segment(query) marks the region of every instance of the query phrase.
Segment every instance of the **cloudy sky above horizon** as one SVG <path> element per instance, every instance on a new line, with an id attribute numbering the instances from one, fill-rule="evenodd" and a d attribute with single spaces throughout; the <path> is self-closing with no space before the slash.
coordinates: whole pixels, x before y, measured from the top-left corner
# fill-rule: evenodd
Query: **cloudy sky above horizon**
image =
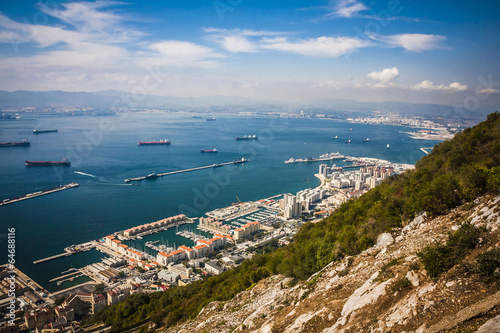
<path id="1" fill-rule="evenodd" d="M 204 1 L 90 1 L 72 2 L 47 0 L 1 2 L 0 7 L 0 90 L 34 90 L 97 91 L 111 89 L 159 95 L 192 96 L 219 95 L 302 102 L 319 98 L 345 98 L 363 101 L 401 101 L 446 104 L 494 104 L 500 100 L 500 37 L 500 5 L 492 1 L 412 1 L 406 0 L 370 1 L 363 0 L 307 1 L 214 0 Z"/>

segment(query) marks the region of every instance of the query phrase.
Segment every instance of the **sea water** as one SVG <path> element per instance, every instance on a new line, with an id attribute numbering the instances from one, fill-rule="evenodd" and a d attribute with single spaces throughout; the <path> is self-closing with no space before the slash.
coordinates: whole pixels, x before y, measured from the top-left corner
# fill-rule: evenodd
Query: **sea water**
<path id="1" fill-rule="evenodd" d="M 216 121 L 208 121 L 180 113 L 126 113 L 107 117 L 38 116 L 17 121 L 0 121 L 0 141 L 20 141 L 27 138 L 32 144 L 28 147 L 0 148 L 0 200 L 6 199 L 73 182 L 79 182 L 79 187 L 50 194 L 0 207 L 1 230 L 0 245 L 6 247 L 7 227 L 16 227 L 16 266 L 50 291 L 69 286 L 67 283 L 60 286 L 47 281 L 71 267 L 79 268 L 98 260 L 105 255 L 94 250 L 35 265 L 32 261 L 63 252 L 65 247 L 101 238 L 114 232 L 182 213 L 192 217 L 202 216 L 207 211 L 227 206 L 234 202 L 260 199 L 287 192 L 294 193 L 305 188 L 315 187 L 320 183 L 314 176 L 321 162 L 289 164 L 283 162 L 290 158 L 316 157 L 329 152 L 338 152 L 348 156 L 380 158 L 399 163 L 414 163 L 423 156 L 420 147 L 432 147 L 437 141 L 414 140 L 399 132 L 412 130 L 402 126 L 354 124 L 326 119 L 302 119 L 224 115 L 216 115 Z M 251 160 L 247 163 L 166 176 L 153 180 L 145 180 L 139 183 L 125 183 L 124 179 L 232 161 L 245 157 Z M 25 167 L 24 160 L 62 160 L 65 156 L 72 162 L 71 167 Z M 175 235 L 175 228 L 147 240 L 166 239 L 177 245 L 191 245 L 190 241 Z M 167 139 L 173 143 L 167 146 L 138 146 L 136 142 Z M 258 140 L 236 141 L 235 136 L 258 135 Z M 58 129 L 58 133 L 32 134 L 34 129 Z M 201 149 L 217 149 L 219 153 L 200 153 Z M 342 164 L 342 161 L 330 161 L 327 165 Z M 8 262 L 5 254 L 0 262 Z M 195 229 L 192 224 L 184 228 Z"/>

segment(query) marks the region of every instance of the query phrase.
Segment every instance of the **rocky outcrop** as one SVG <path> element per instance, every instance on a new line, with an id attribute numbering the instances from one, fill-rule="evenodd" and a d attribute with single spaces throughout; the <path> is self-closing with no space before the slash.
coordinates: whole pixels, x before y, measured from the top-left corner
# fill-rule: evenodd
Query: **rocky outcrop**
<path id="1" fill-rule="evenodd" d="M 476 256 L 485 251 L 500 248 L 500 196 L 479 198 L 473 206 L 467 205 L 454 210 L 450 214 L 432 219 L 424 215 L 419 216 L 402 228 L 380 236 L 375 246 L 354 257 L 345 258 L 342 262 L 331 263 L 302 283 L 289 287 L 290 279 L 283 276 L 274 276 L 261 281 L 250 290 L 240 293 L 230 301 L 224 303 L 214 302 L 206 306 L 195 319 L 165 330 L 165 332 L 328 332 L 449 332 L 455 330 L 474 331 L 484 324 L 479 332 L 487 332 L 500 321 L 496 316 L 500 314 L 500 295 L 497 283 L 485 283 L 473 268 Z M 426 246 L 435 242 L 444 243 L 450 233 L 466 220 L 478 226 L 485 227 L 490 230 L 480 246 L 466 257 L 464 265 L 458 265 L 436 279 L 431 279 L 426 273 L 417 254 Z"/>

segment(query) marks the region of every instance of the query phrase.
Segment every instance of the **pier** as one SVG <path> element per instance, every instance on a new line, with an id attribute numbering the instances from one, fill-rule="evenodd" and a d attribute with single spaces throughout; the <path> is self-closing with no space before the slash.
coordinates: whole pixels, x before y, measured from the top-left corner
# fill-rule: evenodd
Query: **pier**
<path id="1" fill-rule="evenodd" d="M 45 258 L 33 261 L 33 264 L 37 264 L 45 262 L 56 259 L 63 257 L 72 255 L 72 253 L 68 252 L 64 252 L 66 253 L 63 253 L 55 255 Z"/>
<path id="2" fill-rule="evenodd" d="M 72 255 L 78 253 L 88 251 L 96 247 L 96 244 L 95 244 L 91 242 L 86 242 L 88 243 L 81 244 L 77 246 L 73 245 L 69 247 L 65 248 L 65 252 L 63 253 L 51 256 L 37 260 L 33 261 L 33 264 L 37 264 L 45 262 L 63 257 Z"/>
<path id="3" fill-rule="evenodd" d="M 49 194 L 68 189 L 76 187 L 80 186 L 79 185 L 78 183 L 69 183 L 71 184 L 64 185 L 60 185 L 57 187 L 32 193 L 11 199 L 4 199 L 1 203 L 0 201 L 0 206 L 5 205 L 24 200 L 33 198 L 44 195 Z"/>
<path id="4" fill-rule="evenodd" d="M 82 274 L 81 272 L 77 270 L 77 271 L 67 274 L 54 278 L 49 280 L 49 282 L 53 282 L 64 279 L 72 277 L 74 278 L 79 276 L 76 276 L 76 274 Z"/>
<path id="5" fill-rule="evenodd" d="M 421 148 L 419 149 L 427 155 L 429 154 L 428 150 L 432 150 L 434 148 L 432 147 L 429 147 L 425 148 Z"/>
<path id="6" fill-rule="evenodd" d="M 174 171 L 163 173 L 156 174 L 154 173 L 147 176 L 138 177 L 134 178 L 130 178 L 123 180 L 126 182 L 137 181 L 141 181 L 147 179 L 154 179 L 165 176 L 195 171 L 204 169 L 221 167 L 223 167 L 221 166 L 242 164 L 250 161 L 247 159 L 242 158 L 241 160 L 238 160 L 230 162 L 226 162 L 218 164 L 214 164 L 210 165 L 186 169 Z"/>

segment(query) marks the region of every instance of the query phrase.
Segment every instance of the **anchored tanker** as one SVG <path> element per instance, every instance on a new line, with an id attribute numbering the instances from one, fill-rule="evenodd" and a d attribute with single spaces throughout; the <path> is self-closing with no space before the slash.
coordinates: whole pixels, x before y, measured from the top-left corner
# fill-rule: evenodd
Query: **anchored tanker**
<path id="1" fill-rule="evenodd" d="M 25 162 L 26 166 L 70 166 L 71 164 L 70 160 L 64 159 L 61 161 L 34 161 L 26 160 Z"/>
<path id="2" fill-rule="evenodd" d="M 243 135 L 245 136 L 240 136 L 236 137 L 236 139 L 237 141 L 242 140 L 256 140 L 259 138 L 255 135 Z"/>
<path id="3" fill-rule="evenodd" d="M 0 147 L 4 147 L 21 146 L 30 146 L 30 142 L 26 140 L 22 140 L 21 142 L 0 142 Z"/>
<path id="4" fill-rule="evenodd" d="M 138 145 L 169 145 L 172 143 L 166 139 L 165 140 L 155 141 L 140 141 L 139 140 Z"/>
<path id="5" fill-rule="evenodd" d="M 35 134 L 49 133 L 54 132 L 58 132 L 58 130 L 56 129 L 52 129 L 44 130 L 34 129 L 33 132 Z"/>

